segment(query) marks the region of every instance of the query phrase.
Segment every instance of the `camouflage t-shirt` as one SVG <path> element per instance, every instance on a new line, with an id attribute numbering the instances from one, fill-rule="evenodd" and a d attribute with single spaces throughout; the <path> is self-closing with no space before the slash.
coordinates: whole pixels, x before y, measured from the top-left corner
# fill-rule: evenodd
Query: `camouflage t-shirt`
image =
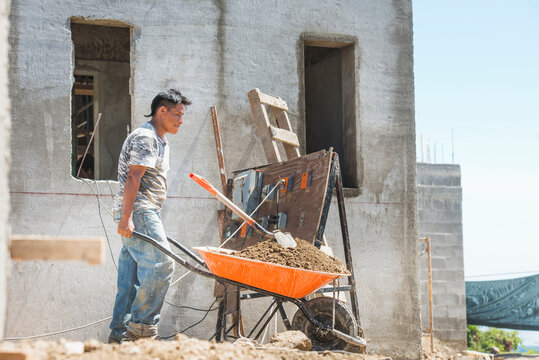
<path id="1" fill-rule="evenodd" d="M 134 210 L 153 209 L 160 209 L 163 203 L 166 198 L 167 182 L 166 176 L 169 169 L 169 145 L 159 137 L 149 121 L 132 132 L 126 139 L 122 147 L 118 163 L 118 177 L 120 188 L 115 197 L 113 211 L 120 211 L 122 208 L 124 187 L 129 170 L 129 165 L 141 165 L 146 167 L 146 171 L 141 179 L 141 181 L 134 205 Z"/>

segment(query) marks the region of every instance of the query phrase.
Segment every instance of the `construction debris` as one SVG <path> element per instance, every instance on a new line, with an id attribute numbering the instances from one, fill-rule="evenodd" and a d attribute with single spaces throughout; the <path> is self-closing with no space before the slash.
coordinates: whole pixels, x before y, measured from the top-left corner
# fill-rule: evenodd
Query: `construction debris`
<path id="1" fill-rule="evenodd" d="M 297 330 L 295 331 L 288 331 L 280 333 L 276 333 L 271 336 L 270 341 L 267 347 L 296 349 L 299 350 L 308 351 L 312 348 L 312 344 L 309 338 L 302 332 Z"/>
<path id="2" fill-rule="evenodd" d="M 228 359 L 260 359 L 269 360 L 294 359 L 309 360 L 313 359 L 336 360 L 356 359 L 367 360 L 381 360 L 385 358 L 377 355 L 368 355 L 326 351 L 322 352 L 304 351 L 277 346 L 274 344 L 286 345 L 282 342 L 276 341 L 271 347 L 256 345 L 250 342 L 218 343 L 195 339 L 182 335 L 177 335 L 173 341 L 162 341 L 146 339 L 141 339 L 134 342 L 125 342 L 121 344 L 104 344 L 95 340 L 89 340 L 84 343 L 80 342 L 78 348 L 84 348 L 84 354 L 70 354 L 65 345 L 65 341 L 52 342 L 40 341 L 33 342 L 29 341 L 23 341 L 16 343 L 0 342 L 0 348 L 7 354 L 15 354 L 15 359 L 51 360 L 66 360 L 70 359 L 87 360 L 113 359 L 118 360 L 145 360 L 149 359 L 172 360 L 183 359 L 187 360 L 194 359 L 211 359 L 215 360 Z"/>
<path id="3" fill-rule="evenodd" d="M 423 360 L 459 360 L 462 358 L 462 354 L 461 354 L 450 346 L 448 346 L 438 339 L 436 338 L 433 339 L 434 349 L 431 353 L 431 340 L 430 336 L 422 336 L 422 346 Z"/>

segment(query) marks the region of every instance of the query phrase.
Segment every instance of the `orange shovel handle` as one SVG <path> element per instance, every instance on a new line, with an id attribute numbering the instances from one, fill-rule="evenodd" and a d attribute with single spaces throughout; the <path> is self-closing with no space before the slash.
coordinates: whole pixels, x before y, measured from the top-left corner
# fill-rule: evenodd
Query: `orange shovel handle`
<path id="1" fill-rule="evenodd" d="M 240 217 L 244 220 L 251 226 L 264 235 L 270 235 L 272 234 L 265 229 L 229 199 L 222 194 L 210 183 L 202 177 L 193 173 L 190 173 L 190 177 L 202 187 L 208 191 Z"/>
<path id="2" fill-rule="evenodd" d="M 216 196 L 217 192 L 216 188 L 210 183 L 205 179 L 200 176 L 193 173 L 190 173 L 190 177 L 197 183 L 213 195 Z"/>

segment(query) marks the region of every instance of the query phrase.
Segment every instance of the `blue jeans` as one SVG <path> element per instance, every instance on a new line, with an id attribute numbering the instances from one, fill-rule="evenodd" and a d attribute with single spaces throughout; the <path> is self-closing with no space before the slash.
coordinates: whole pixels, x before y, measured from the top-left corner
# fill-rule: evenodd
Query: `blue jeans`
<path id="1" fill-rule="evenodd" d="M 174 269 L 174 261 L 153 245 L 134 237 L 128 238 L 121 237 L 123 245 L 118 260 L 118 266 L 117 293 L 113 313 L 113 317 L 110 326 L 111 332 L 110 337 L 115 340 L 120 341 L 125 333 L 127 322 L 152 326 L 156 326 L 159 321 L 161 309 L 163 305 L 166 293 L 170 285 Z M 133 212 L 133 220 L 136 231 L 149 236 L 165 247 L 170 250 L 170 246 L 167 240 L 158 210 L 139 210 Z M 116 223 L 121 219 L 121 211 L 115 214 Z"/>

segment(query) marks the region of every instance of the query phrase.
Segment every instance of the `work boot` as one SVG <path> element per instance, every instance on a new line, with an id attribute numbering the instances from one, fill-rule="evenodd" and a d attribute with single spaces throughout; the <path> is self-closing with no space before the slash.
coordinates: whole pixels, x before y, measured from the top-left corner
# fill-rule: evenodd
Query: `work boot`
<path id="1" fill-rule="evenodd" d="M 114 338 L 110 336 L 109 336 L 108 340 L 108 344 L 120 344 L 122 340 L 119 340 Z"/>
<path id="2" fill-rule="evenodd" d="M 123 337 L 122 341 L 135 341 L 142 338 L 156 339 L 160 339 L 157 332 L 157 325 L 152 325 L 140 324 L 129 322 L 126 327 L 126 332 Z"/>

